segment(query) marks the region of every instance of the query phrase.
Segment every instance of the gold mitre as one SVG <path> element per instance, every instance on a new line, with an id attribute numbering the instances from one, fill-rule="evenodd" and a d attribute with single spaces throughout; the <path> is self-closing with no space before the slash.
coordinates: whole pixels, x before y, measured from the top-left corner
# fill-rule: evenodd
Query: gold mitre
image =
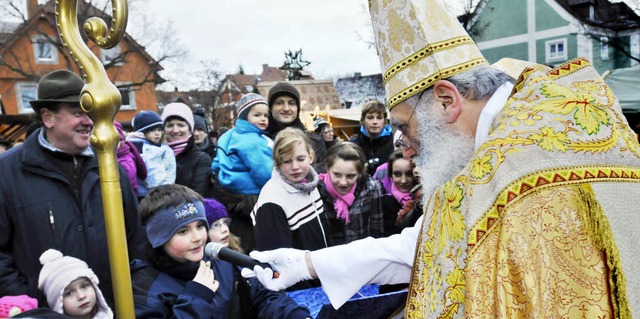
<path id="1" fill-rule="evenodd" d="M 448 13 L 438 0 L 370 0 L 369 4 L 377 50 L 380 58 L 389 109 L 417 93 L 432 86 L 437 80 L 444 79 L 482 64 L 488 64 L 471 38 L 456 18 Z"/>

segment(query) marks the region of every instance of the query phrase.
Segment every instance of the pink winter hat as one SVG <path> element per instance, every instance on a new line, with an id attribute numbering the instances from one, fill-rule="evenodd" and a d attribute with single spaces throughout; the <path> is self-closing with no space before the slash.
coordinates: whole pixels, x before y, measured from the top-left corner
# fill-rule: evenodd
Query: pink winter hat
<path id="1" fill-rule="evenodd" d="M 26 295 L 20 295 L 18 296 L 5 296 L 0 299 L 0 318 L 7 318 L 18 314 L 26 311 L 38 308 L 38 304 L 37 300 Z"/>
<path id="2" fill-rule="evenodd" d="M 165 106 L 161 116 L 162 121 L 166 124 L 166 121 L 169 117 L 174 116 L 178 117 L 188 123 L 191 133 L 194 129 L 194 118 L 193 113 L 189 106 L 183 103 L 175 102 L 169 104 Z"/>

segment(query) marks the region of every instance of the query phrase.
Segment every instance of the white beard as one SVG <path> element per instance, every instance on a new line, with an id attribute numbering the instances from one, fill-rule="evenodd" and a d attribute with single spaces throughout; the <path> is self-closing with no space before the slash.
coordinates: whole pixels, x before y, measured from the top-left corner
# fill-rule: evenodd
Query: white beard
<path id="1" fill-rule="evenodd" d="M 419 126 L 418 133 L 420 141 L 420 151 L 414 159 L 416 164 L 420 171 L 420 177 L 423 193 L 422 202 L 426 203 L 437 188 L 458 174 L 468 163 L 474 152 L 474 141 L 472 137 L 449 128 L 444 120 L 435 115 L 432 110 L 433 102 L 428 99 L 422 99 L 415 112 Z"/>

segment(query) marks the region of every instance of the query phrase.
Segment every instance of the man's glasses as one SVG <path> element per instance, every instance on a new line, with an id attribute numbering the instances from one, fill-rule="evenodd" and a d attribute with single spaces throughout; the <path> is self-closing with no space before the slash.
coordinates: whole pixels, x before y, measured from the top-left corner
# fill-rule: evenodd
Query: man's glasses
<path id="1" fill-rule="evenodd" d="M 401 147 L 405 149 L 410 149 L 411 145 L 407 142 L 404 141 L 403 136 L 405 135 L 405 131 L 412 119 L 414 115 L 416 110 L 420 104 L 421 99 L 426 90 L 423 90 L 418 97 L 418 100 L 411 113 L 408 119 L 405 123 L 398 126 L 397 128 L 400 132 L 401 133 L 398 138 L 394 145 L 397 149 Z"/>
<path id="2" fill-rule="evenodd" d="M 402 130 L 397 140 L 394 145 L 397 148 L 402 148 L 407 150 L 411 148 L 411 145 L 408 143 L 404 141 L 403 136 Z"/>
<path id="3" fill-rule="evenodd" d="M 219 219 L 213 223 L 212 223 L 210 228 L 213 230 L 219 230 L 224 226 L 229 226 L 231 222 L 231 218 L 222 218 L 220 219 Z"/>

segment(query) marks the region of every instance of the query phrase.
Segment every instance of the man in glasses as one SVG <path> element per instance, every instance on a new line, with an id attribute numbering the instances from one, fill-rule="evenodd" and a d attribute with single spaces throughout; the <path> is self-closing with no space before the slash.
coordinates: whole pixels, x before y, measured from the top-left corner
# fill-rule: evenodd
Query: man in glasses
<path id="1" fill-rule="evenodd" d="M 369 2 L 385 82 L 392 125 L 403 134 L 400 144 L 406 157 L 415 159 L 420 168 L 425 197 L 424 218 L 398 235 L 380 239 L 370 238 L 313 252 L 286 250 L 251 253 L 254 258 L 274 264 L 281 277 L 277 279 L 268 278 L 270 270 L 255 269 L 258 277 L 269 287 L 279 289 L 301 279 L 319 278 L 334 307 L 339 307 L 366 283 L 393 284 L 410 282 L 406 318 L 435 318 L 556 317 L 640 317 L 640 258 L 637 253 L 639 218 L 633 199 L 640 195 L 640 148 L 611 91 L 585 59 L 574 59 L 551 71 L 537 65 L 524 69 L 510 59 L 490 67 L 461 26 L 440 7 L 438 1 L 373 1 Z M 430 21 L 415 21 L 426 16 Z"/>

